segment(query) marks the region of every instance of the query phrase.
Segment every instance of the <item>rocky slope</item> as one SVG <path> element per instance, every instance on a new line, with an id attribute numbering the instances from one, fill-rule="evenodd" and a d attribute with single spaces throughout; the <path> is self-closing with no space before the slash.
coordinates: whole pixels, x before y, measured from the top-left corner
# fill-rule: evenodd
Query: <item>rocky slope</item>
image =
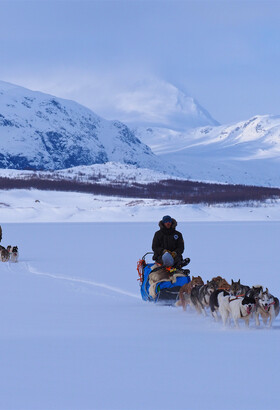
<path id="1" fill-rule="evenodd" d="M 102 164 L 112 161 L 160 171 L 173 172 L 174 168 L 156 157 L 147 145 L 141 142 L 126 125 L 118 121 L 108 121 L 100 117 L 88 109 L 75 102 L 54 97 L 50 95 L 32 91 L 9 83 L 0 82 L 0 168 L 43 170 L 57 170 L 82 165 Z"/>

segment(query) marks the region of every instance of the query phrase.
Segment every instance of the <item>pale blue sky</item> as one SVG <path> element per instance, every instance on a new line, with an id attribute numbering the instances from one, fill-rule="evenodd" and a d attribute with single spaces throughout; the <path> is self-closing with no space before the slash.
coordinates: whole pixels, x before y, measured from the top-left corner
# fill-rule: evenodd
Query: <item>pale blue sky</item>
<path id="1" fill-rule="evenodd" d="M 0 0 L 0 79 L 67 98 L 72 98 L 91 107 L 99 114 L 107 117 L 114 116 L 113 106 L 118 92 L 132 88 L 134 83 L 153 77 L 173 84 L 195 97 L 221 124 L 246 119 L 256 114 L 280 114 L 280 1 L 260 0 L 240 1 L 236 0 L 154 1 L 145 0 L 111 1 L 84 1 L 44 0 L 30 1 Z"/>

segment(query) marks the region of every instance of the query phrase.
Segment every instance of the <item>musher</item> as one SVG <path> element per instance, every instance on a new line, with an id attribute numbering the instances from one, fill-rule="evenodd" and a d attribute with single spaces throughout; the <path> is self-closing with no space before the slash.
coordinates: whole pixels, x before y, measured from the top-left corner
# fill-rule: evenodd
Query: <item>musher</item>
<path id="1" fill-rule="evenodd" d="M 159 223 L 160 230 L 155 233 L 152 244 L 152 249 L 154 253 L 153 258 L 156 262 L 163 265 L 168 267 L 181 268 L 189 263 L 191 259 L 187 258 L 183 259 L 182 255 L 184 251 L 184 242 L 183 237 L 181 233 L 175 229 L 177 225 L 177 221 L 173 218 L 166 214 Z"/>

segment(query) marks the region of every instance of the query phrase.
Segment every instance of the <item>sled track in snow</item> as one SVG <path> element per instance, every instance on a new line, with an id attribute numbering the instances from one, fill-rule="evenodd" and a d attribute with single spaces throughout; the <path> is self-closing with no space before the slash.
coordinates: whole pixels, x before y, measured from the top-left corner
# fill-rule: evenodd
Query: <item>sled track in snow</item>
<path id="1" fill-rule="evenodd" d="M 30 264 L 26 262 L 18 262 L 23 266 L 25 266 L 27 271 L 35 275 L 37 275 L 47 277 L 58 280 L 66 281 L 74 283 L 77 283 L 84 284 L 109 290 L 116 293 L 131 297 L 138 299 L 142 299 L 139 295 L 129 292 L 125 291 L 122 289 L 108 285 L 106 284 L 84 279 L 78 278 L 74 278 L 63 275 L 57 275 L 50 273 L 41 272 L 35 268 Z"/>

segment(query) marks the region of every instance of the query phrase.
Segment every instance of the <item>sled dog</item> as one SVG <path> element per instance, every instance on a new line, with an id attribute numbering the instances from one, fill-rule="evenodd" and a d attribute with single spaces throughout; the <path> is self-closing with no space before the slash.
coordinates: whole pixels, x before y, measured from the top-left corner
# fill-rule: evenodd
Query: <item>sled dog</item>
<path id="1" fill-rule="evenodd" d="M 246 292 L 248 292 L 250 289 L 250 287 L 246 285 L 242 285 L 240 282 L 240 278 L 237 282 L 233 282 L 235 281 L 231 280 L 231 283 L 229 292 L 231 296 L 237 296 L 241 295 L 245 296 Z"/>
<path id="2" fill-rule="evenodd" d="M 6 262 L 10 259 L 10 255 L 8 250 L 4 247 L 0 245 L 1 260 L 2 262 Z"/>
<path id="3" fill-rule="evenodd" d="M 206 316 L 205 308 L 209 307 L 209 302 L 211 294 L 215 291 L 215 286 L 213 282 L 207 280 L 207 283 L 203 285 L 192 288 L 190 296 L 190 305 L 196 309 L 198 313 L 202 313 Z"/>
<path id="4" fill-rule="evenodd" d="M 254 298 L 246 296 L 244 297 L 234 297 L 230 295 L 223 295 L 221 292 L 218 296 L 219 311 L 223 321 L 223 324 L 226 325 L 231 316 L 237 328 L 239 327 L 238 319 L 244 319 L 246 326 L 249 326 L 249 322 L 250 316 L 256 303 Z"/>
<path id="5" fill-rule="evenodd" d="M 10 257 L 10 261 L 13 262 L 17 262 L 18 260 L 19 253 L 18 252 L 18 248 L 17 246 L 13 246 L 12 248 L 11 246 Z"/>
<path id="6" fill-rule="evenodd" d="M 215 276 L 217 277 L 213 277 L 210 282 L 212 282 L 216 288 L 217 289 L 219 287 L 219 283 L 223 280 L 225 280 L 220 276 Z"/>
<path id="7" fill-rule="evenodd" d="M 249 326 L 249 322 L 251 314 L 256 303 L 254 298 L 246 296 L 242 297 L 233 297 L 229 295 L 222 296 L 222 293 L 218 295 L 219 311 L 223 321 L 223 323 L 225 326 L 231 316 L 233 320 L 236 327 L 239 327 L 238 319 L 244 319 L 246 326 Z"/>
<path id="8" fill-rule="evenodd" d="M 229 294 L 227 290 L 223 289 L 217 289 L 210 295 L 209 302 L 210 310 L 212 315 L 217 322 L 218 318 L 218 314 L 217 314 L 219 307 L 219 302 L 218 298 L 219 294 L 222 294 L 224 296 L 230 295 Z M 229 290 L 229 284 L 228 286 L 228 290 Z"/>
<path id="9" fill-rule="evenodd" d="M 263 291 L 263 286 L 259 285 L 254 285 L 244 294 L 247 296 L 252 297 L 257 301 L 260 295 Z"/>
<path id="10" fill-rule="evenodd" d="M 271 327 L 272 323 L 275 318 L 279 313 L 279 299 L 270 294 L 267 287 L 265 291 L 260 293 L 256 304 L 256 308 L 255 317 L 256 325 L 259 326 L 260 324 L 259 315 L 261 316 L 264 324 L 266 327 L 267 323 L 267 322 L 269 318 L 268 326 Z"/>
<path id="11" fill-rule="evenodd" d="M 219 289 L 228 290 L 230 286 L 226 280 L 226 279 L 220 276 L 216 276 L 218 277 L 213 277 L 210 282 L 215 285 L 215 289 Z"/>
<path id="12" fill-rule="evenodd" d="M 196 286 L 200 286 L 204 284 L 204 283 L 201 277 L 200 276 L 196 277 L 192 276 L 192 280 L 188 283 L 184 285 L 180 288 L 179 295 L 179 300 L 176 302 L 176 306 L 182 306 L 184 311 L 185 309 L 186 311 L 187 304 L 191 303 L 190 302 L 190 296 L 192 289 Z"/>

